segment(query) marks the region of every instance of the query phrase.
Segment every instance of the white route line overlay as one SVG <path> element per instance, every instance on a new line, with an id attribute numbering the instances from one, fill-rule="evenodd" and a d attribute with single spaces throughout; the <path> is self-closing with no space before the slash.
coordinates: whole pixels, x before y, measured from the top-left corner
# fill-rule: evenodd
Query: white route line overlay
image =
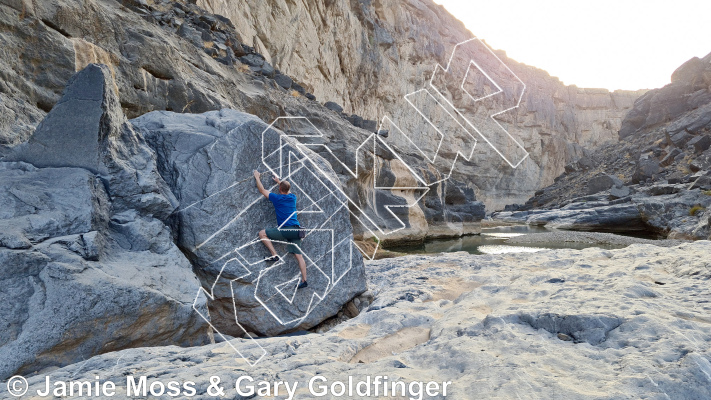
<path id="1" fill-rule="evenodd" d="M 236 308 L 234 292 L 234 282 L 252 274 L 252 272 L 240 259 L 244 260 L 249 266 L 260 263 L 258 262 L 250 264 L 239 252 L 239 250 L 255 244 L 261 240 L 254 240 L 220 257 L 216 262 L 218 262 L 233 252 L 237 253 L 238 257 L 231 258 L 224 263 L 218 275 L 209 292 L 200 286 L 193 305 L 193 309 L 208 323 L 210 327 L 222 337 L 229 346 L 252 366 L 256 365 L 267 353 L 265 349 L 253 338 L 249 335 L 242 325 L 239 323 Z M 406 227 L 405 223 L 392 211 L 392 208 L 399 207 L 409 208 L 418 203 L 426 194 L 430 189 L 427 184 L 385 141 L 377 134 L 372 134 L 356 149 L 356 162 L 355 171 L 353 171 L 340 161 L 327 146 L 320 144 L 315 146 L 321 146 L 351 174 L 355 177 L 357 177 L 359 165 L 358 152 L 364 146 L 371 140 L 373 141 L 373 148 L 372 152 L 374 161 L 375 162 L 377 144 L 384 146 L 406 167 L 417 181 L 425 186 L 407 187 L 393 187 L 389 188 L 379 187 L 374 179 L 373 189 L 378 190 L 423 190 L 425 191 L 410 204 L 402 205 L 391 205 L 385 206 L 386 210 L 403 226 L 391 232 L 386 233 L 351 199 L 340 186 L 340 182 L 334 181 L 326 171 L 323 171 L 319 164 L 309 157 L 308 152 L 303 150 L 310 145 L 299 143 L 292 144 L 312 166 L 316 168 L 337 190 L 342 195 L 361 213 L 357 215 L 347 207 L 348 204 L 341 202 L 341 206 L 334 212 L 338 214 L 345 206 L 349 211 L 376 240 L 376 246 L 372 257 L 370 256 L 351 239 L 349 268 L 335 280 L 335 260 L 333 260 L 335 252 L 335 248 L 341 245 L 347 238 L 334 245 L 333 243 L 334 239 L 333 230 L 323 229 L 313 229 L 308 232 L 310 234 L 315 231 L 327 231 L 331 232 L 332 240 L 331 256 L 332 260 L 332 274 L 330 279 L 321 269 L 308 255 L 303 254 L 315 268 L 324 275 L 328 282 L 326 289 L 320 297 L 315 291 L 312 295 L 307 311 L 303 317 L 284 322 L 269 308 L 265 301 L 272 299 L 262 300 L 257 294 L 260 278 L 268 271 L 278 266 L 283 264 L 283 260 L 268 268 L 260 271 L 255 288 L 255 299 L 278 321 L 284 325 L 301 321 L 308 316 L 315 306 L 319 304 L 341 279 L 352 267 L 352 251 L 354 246 L 368 258 L 373 259 L 379 247 L 380 240 L 376 234 L 372 231 L 368 225 L 363 223 L 360 216 L 364 217 L 383 234 L 393 233 Z M 247 356 L 243 354 L 210 322 L 209 317 L 205 317 L 196 306 L 202 292 L 211 300 L 215 301 L 214 289 L 222 274 L 226 265 L 231 262 L 237 262 L 244 268 L 247 273 L 230 281 L 230 285 L 232 292 L 232 297 L 235 314 L 235 323 L 253 343 L 260 349 L 262 354 L 257 359 L 253 361 Z M 273 130 L 274 124 L 281 119 L 302 119 L 310 124 L 318 133 L 318 135 L 293 135 L 289 137 L 324 137 L 323 133 L 307 118 L 303 117 L 281 117 L 274 120 L 262 133 L 262 162 L 272 174 L 279 176 L 283 176 L 282 171 L 284 167 L 281 153 L 284 147 L 290 145 L 284 143 L 284 134 L 279 136 L 279 148 L 265 157 L 264 150 L 264 141 L 265 135 L 268 131 Z M 433 81 L 437 72 L 437 67 L 441 68 L 446 72 L 450 70 L 452 62 L 454 58 L 457 47 L 472 40 L 479 40 L 475 38 L 460 43 L 456 45 L 450 59 L 446 70 L 438 64 L 430 80 L 430 85 L 480 136 L 510 165 L 515 169 L 528 155 L 527 151 L 525 156 L 518 164 L 514 165 L 464 116 L 439 92 L 433 84 Z M 456 121 L 459 126 L 463 128 L 465 132 L 471 136 L 474 142 L 471 152 L 468 156 L 458 151 L 452 163 L 452 170 L 459 154 L 467 160 L 470 160 L 473 155 L 476 140 L 466 128 L 433 96 L 428 92 L 427 94 L 452 118 Z M 404 96 L 405 100 L 425 118 L 427 122 L 434 127 L 441 137 L 435 154 L 432 158 L 426 157 L 429 161 L 434 162 L 438 154 L 445 136 L 413 103 L 408 97 L 427 89 L 422 89 Z M 250 203 L 247 207 L 237 214 L 234 218 L 203 242 L 196 246 L 196 250 L 202 247 L 223 231 L 237 220 L 251 207 L 259 201 L 261 197 Z M 320 183 L 329 191 L 329 194 L 340 200 L 338 196 L 310 169 L 304 164 L 303 159 L 299 160 L 300 167 L 292 171 L 291 164 L 291 156 L 294 152 L 290 152 L 289 157 L 289 177 L 303 168 L 306 168 L 315 178 Z M 294 299 L 295 293 L 289 296 L 282 291 L 283 287 L 290 284 L 299 278 L 297 273 L 295 278 L 290 278 L 288 281 L 277 284 L 275 288 L 280 295 L 291 305 Z M 279 152 L 279 174 L 268 164 L 267 159 L 277 152 Z M 491 96 L 502 92 L 502 90 L 472 59 L 470 63 L 477 67 L 486 77 L 492 81 L 499 91 L 484 97 Z M 523 84 L 523 89 L 525 92 L 525 85 L 488 47 L 484 45 L 501 64 Z M 522 98 L 523 90 L 515 106 L 490 116 L 492 118 L 500 114 L 511 110 L 519 106 Z M 469 72 L 469 68 L 460 87 L 472 100 L 477 101 L 482 99 L 474 99 L 471 94 L 463 87 Z M 318 202 L 314 202 L 301 188 L 299 188 L 312 202 L 319 209 L 315 211 L 304 211 L 314 213 L 323 213 L 323 210 L 318 207 Z M 391 121 L 389 122 L 399 130 L 422 153 L 425 154 L 420 148 Z M 521 145 L 495 120 L 494 120 L 509 137 L 525 151 Z M 218 194 L 235 186 L 241 182 L 237 182 L 229 187 L 215 193 L 211 196 Z M 322 227 L 329 222 L 333 215 L 332 215 L 320 226 Z M 451 174 L 451 169 L 449 174 L 443 179 L 438 182 L 448 179 Z M 274 241 L 278 243 L 292 244 L 287 242 Z M 314 297 L 319 300 L 314 305 Z M 382 124 L 389 117 L 384 117 Z M 318 200 L 320 201 L 329 195 L 327 195 Z M 196 204 L 191 204 L 187 208 L 191 207 Z"/>
<path id="2" fill-rule="evenodd" d="M 526 89 L 526 85 L 490 48 L 479 39 L 475 37 L 474 38 L 458 43 L 454 48 L 446 69 L 438 63 L 428 85 L 465 120 L 470 127 L 474 129 L 494 150 L 497 154 L 513 168 L 517 168 L 529 155 L 527 151 L 494 117 L 519 107 Z M 495 113 L 489 116 L 504 132 L 525 154 L 516 164 L 512 163 L 486 136 L 441 93 L 434 84 L 434 80 L 438 71 L 441 70 L 446 73 L 450 71 L 458 47 L 474 41 L 477 41 L 493 55 L 523 86 L 516 105 L 501 111 Z M 502 88 L 473 60 L 470 60 L 470 66 L 467 71 L 460 87 L 474 102 L 476 102 L 503 92 Z M 467 78 L 472 64 L 490 81 L 497 87 L 498 91 L 479 98 L 474 98 L 464 87 Z"/>
<path id="3" fill-rule="evenodd" d="M 360 214 L 349 210 L 352 214 L 370 234 L 380 242 L 380 238 L 369 227 L 374 227 L 383 235 L 388 235 L 406 228 L 406 224 L 393 212 L 393 208 L 409 208 L 417 204 L 430 190 L 426 183 L 400 156 L 397 152 L 378 135 L 372 132 L 359 146 L 356 150 L 356 164 L 353 170 L 338 158 L 329 147 L 323 144 L 308 144 L 298 143 L 294 144 L 311 164 L 315 168 L 337 189 Z M 370 145 L 371 140 L 373 147 L 372 152 L 375 161 L 375 149 L 377 144 L 383 146 L 389 151 L 405 166 L 421 186 L 404 186 L 380 187 L 374 179 L 373 190 L 404 190 L 423 191 L 419 196 L 415 196 L 414 200 L 407 204 L 401 205 L 389 205 L 383 206 L 399 224 L 399 228 L 386 232 L 374 221 L 369 217 L 367 212 L 342 189 L 339 181 L 332 178 L 328 172 L 323 170 L 321 166 L 313 160 L 304 149 L 312 147 L 321 147 L 331 155 L 334 161 L 338 162 L 352 177 L 357 178 L 360 167 L 365 168 L 358 160 L 358 153 L 366 146 Z M 275 119 L 263 133 L 263 144 L 265 133 L 270 130 L 275 130 L 274 125 L 280 120 L 301 120 L 309 124 L 319 134 L 311 135 L 286 135 L 287 137 L 296 138 L 301 137 L 320 138 L 324 137 L 323 132 L 316 127 L 307 117 L 293 116 L 286 116 Z M 372 261 L 379 246 L 377 246 L 372 256 L 353 243 Z M 266 159 L 282 149 L 280 148 L 262 158 Z M 271 172 L 278 175 L 270 166 L 265 164 Z M 365 219 L 370 225 L 364 223 L 361 218 Z M 319 177 L 314 173 L 315 178 L 320 181 Z M 327 189 L 331 191 L 328 185 L 324 184 Z"/>

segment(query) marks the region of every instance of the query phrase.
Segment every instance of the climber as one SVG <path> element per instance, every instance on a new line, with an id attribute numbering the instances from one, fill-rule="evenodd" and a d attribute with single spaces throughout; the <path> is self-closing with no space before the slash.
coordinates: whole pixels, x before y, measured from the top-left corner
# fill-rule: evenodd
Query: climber
<path id="1" fill-rule="evenodd" d="M 306 279 L 306 265 L 301 250 L 302 229 L 298 220 L 297 221 L 296 195 L 290 192 L 290 184 L 286 181 L 280 181 L 277 175 L 273 176 L 273 180 L 277 183 L 279 193 L 271 193 L 264 188 L 261 182 L 261 173 L 255 170 L 254 175 L 259 192 L 272 202 L 275 210 L 277 221 L 277 228 L 267 228 L 259 232 L 259 237 L 262 242 L 273 255 L 265 260 L 267 262 L 274 262 L 280 259 L 271 241 L 275 240 L 289 243 L 287 250 L 295 256 L 301 271 L 302 279 L 297 289 L 304 288 L 308 286 Z"/>

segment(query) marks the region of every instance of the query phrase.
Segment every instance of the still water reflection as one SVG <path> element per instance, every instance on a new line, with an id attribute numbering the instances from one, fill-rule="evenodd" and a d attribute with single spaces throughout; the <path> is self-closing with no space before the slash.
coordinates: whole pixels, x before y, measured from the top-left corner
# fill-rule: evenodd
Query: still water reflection
<path id="1" fill-rule="evenodd" d="M 593 247 L 608 249 L 621 248 L 625 246 L 567 242 L 525 245 L 509 245 L 505 242 L 510 238 L 531 233 L 549 232 L 550 230 L 544 228 L 520 225 L 522 226 L 514 226 L 490 228 L 483 228 L 481 235 L 473 235 L 454 239 L 434 240 L 426 241 L 423 245 L 403 247 L 388 247 L 388 250 L 417 254 L 465 251 L 471 254 L 494 254 L 517 253 L 529 253 L 541 251 L 547 249 L 581 249 Z"/>

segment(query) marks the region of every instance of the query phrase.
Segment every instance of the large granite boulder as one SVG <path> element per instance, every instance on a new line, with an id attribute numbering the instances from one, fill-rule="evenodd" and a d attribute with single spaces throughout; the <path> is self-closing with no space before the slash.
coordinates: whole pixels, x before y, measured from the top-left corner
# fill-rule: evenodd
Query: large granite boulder
<path id="1" fill-rule="evenodd" d="M 30 141 L 14 149 L 6 159 L 19 161 L 0 163 L 0 286 L 0 312 L 3 316 L 0 326 L 0 380 L 14 373 L 29 373 L 48 367 L 68 365 L 98 354 L 131 347 L 162 345 L 190 346 L 209 342 L 208 323 L 193 310 L 206 312 L 205 299 L 194 299 L 199 284 L 189 262 L 173 242 L 170 228 L 163 222 L 175 208 L 176 201 L 157 171 L 154 155 L 126 121 L 114 91 L 109 70 L 105 66 L 92 65 L 73 77 L 59 106 L 51 111 Z"/>
<path id="2" fill-rule="evenodd" d="M 362 256 L 352 241 L 353 237 L 346 197 L 341 191 L 339 179 L 323 159 L 255 116 L 231 110 L 221 110 L 198 115 L 167 112 L 152 112 L 131 121 L 140 130 L 157 153 L 160 172 L 180 201 L 181 207 L 174 212 L 178 244 L 193 263 L 211 300 L 209 304 L 213 325 L 223 334 L 243 336 L 247 330 L 263 335 L 273 335 L 312 327 L 337 313 L 346 303 L 366 289 Z M 309 231 L 301 246 L 307 263 L 308 288 L 297 290 L 299 271 L 295 259 L 286 253 L 286 244 L 276 242 L 275 246 L 284 262 L 268 263 L 263 261 L 270 254 L 256 236 L 261 229 L 277 226 L 272 204 L 256 190 L 253 170 L 261 170 L 265 187 L 274 191 L 272 172 L 289 181 L 298 199 L 299 221 Z"/>

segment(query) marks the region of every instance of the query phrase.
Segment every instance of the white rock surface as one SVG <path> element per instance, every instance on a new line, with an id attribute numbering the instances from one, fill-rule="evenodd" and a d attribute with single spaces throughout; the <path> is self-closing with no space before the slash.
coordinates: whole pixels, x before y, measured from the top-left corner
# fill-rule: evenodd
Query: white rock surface
<path id="1" fill-rule="evenodd" d="M 596 249 L 543 251 L 533 254 L 474 256 L 463 253 L 408 257 L 369 262 L 370 289 L 376 293 L 375 302 L 364 312 L 327 333 L 257 340 L 268 354 L 255 368 L 237 358 L 227 343 L 184 349 L 170 347 L 130 350 L 104 355 L 48 373 L 52 379 L 109 379 L 116 382 L 120 393 L 125 387 L 125 374 L 146 375 L 164 380 L 197 381 L 197 399 L 211 398 L 205 394 L 211 374 L 220 376 L 225 387 L 242 375 L 272 382 L 277 380 L 300 381 L 296 398 L 314 398 L 307 394 L 306 382 L 317 373 L 332 381 L 362 380 L 375 375 L 387 375 L 390 380 L 452 381 L 448 398 L 459 399 L 630 399 L 706 399 L 711 397 L 711 351 L 710 316 L 711 242 L 700 241 L 673 248 L 639 245 L 612 251 Z M 30 377 L 31 391 L 43 386 L 44 376 Z M 246 342 L 236 338 L 229 343 L 243 350 L 249 350 Z M 234 388 L 225 392 L 235 397 Z"/>

